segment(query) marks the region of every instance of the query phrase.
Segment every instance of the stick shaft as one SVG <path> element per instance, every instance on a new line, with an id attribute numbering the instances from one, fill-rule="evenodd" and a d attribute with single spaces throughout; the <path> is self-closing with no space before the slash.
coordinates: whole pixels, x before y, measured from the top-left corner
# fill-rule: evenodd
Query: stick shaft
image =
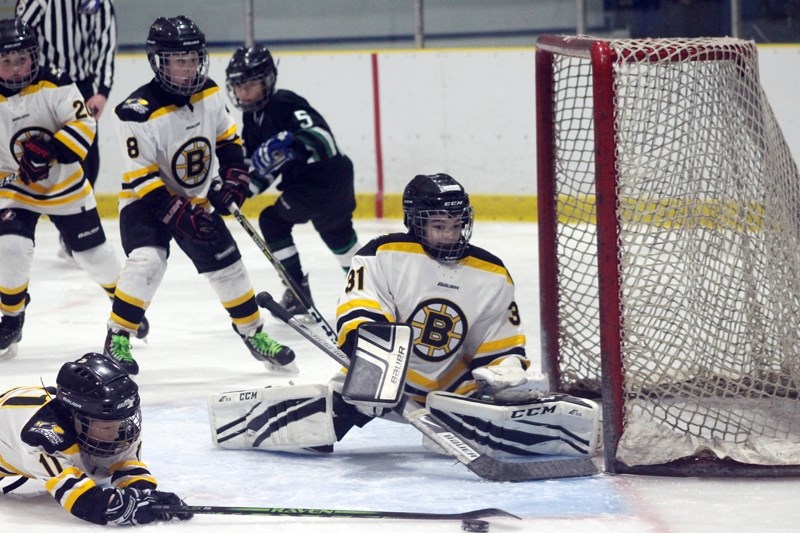
<path id="1" fill-rule="evenodd" d="M 277 516 L 351 518 L 394 519 L 439 520 L 461 520 L 467 518 L 479 518 L 495 516 L 518 517 L 501 509 L 493 508 L 482 509 L 460 513 L 428 513 L 389 511 L 373 511 L 305 508 L 250 507 L 202 506 L 180 505 L 159 505 L 151 505 L 152 510 L 159 512 L 173 513 L 246 515 Z"/>
<path id="2" fill-rule="evenodd" d="M 279 276 L 286 286 L 308 311 L 310 315 L 332 341 L 336 342 L 336 336 L 332 328 L 306 296 L 304 292 L 297 287 L 294 281 L 277 258 L 276 258 L 267 244 L 252 225 L 242 213 L 235 203 L 231 203 L 228 209 L 276 270 Z"/>

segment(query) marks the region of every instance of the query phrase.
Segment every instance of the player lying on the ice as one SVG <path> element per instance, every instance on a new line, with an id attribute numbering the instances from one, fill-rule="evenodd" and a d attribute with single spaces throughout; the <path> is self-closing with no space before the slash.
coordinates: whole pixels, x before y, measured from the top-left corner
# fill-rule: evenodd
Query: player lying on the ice
<path id="1" fill-rule="evenodd" d="M 490 457 L 550 454 L 591 456 L 599 445 L 600 409 L 594 402 L 565 395 L 547 395 L 547 381 L 540 373 L 530 371 L 512 280 L 501 259 L 470 243 L 474 213 L 464 188 L 448 174 L 418 175 L 406 187 L 403 196 L 404 222 L 408 231 L 375 238 L 354 256 L 337 310 L 337 326 L 340 346 L 351 362 L 348 374 L 338 373 L 328 384 L 275 387 L 213 395 L 209 398 L 212 439 L 223 448 L 329 452 L 353 426 L 361 427 L 376 417 L 398 418 L 396 405 L 406 396 L 424 405 L 449 427 Z M 407 324 L 411 328 L 405 372 L 381 373 L 376 369 L 392 367 L 403 348 L 380 350 L 387 325 Z"/>
<path id="2" fill-rule="evenodd" d="M 173 493 L 156 490 L 157 483 L 139 456 L 141 444 L 141 417 L 138 387 L 117 363 L 97 353 L 87 353 L 76 361 L 63 364 L 56 378 L 57 387 L 22 386 L 0 393 L 0 485 L 3 494 L 10 492 L 30 479 L 42 480 L 47 490 L 65 509 L 78 518 L 97 524 L 135 525 L 176 518 L 183 520 L 191 518 L 190 514 L 175 514 L 152 511 L 151 504 L 180 505 L 182 500 Z"/>

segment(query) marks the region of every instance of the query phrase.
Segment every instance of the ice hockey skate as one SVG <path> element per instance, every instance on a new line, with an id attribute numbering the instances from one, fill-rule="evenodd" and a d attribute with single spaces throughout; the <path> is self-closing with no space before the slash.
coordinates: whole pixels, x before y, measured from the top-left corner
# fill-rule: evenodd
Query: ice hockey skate
<path id="1" fill-rule="evenodd" d="M 103 354 L 107 357 L 114 360 L 122 366 L 129 374 L 134 375 L 138 374 L 140 368 L 131 353 L 130 334 L 128 331 L 117 329 L 109 329 L 105 342 Z"/>
<path id="2" fill-rule="evenodd" d="M 305 321 L 313 320 L 307 309 L 300 300 L 295 295 L 291 289 L 287 288 L 284 293 L 279 304 L 288 312 L 294 316 L 297 316 Z M 298 289 L 303 291 L 303 296 L 305 296 L 310 304 L 313 305 L 313 300 L 311 296 L 307 274 L 302 279 L 301 283 Z"/>
<path id="3" fill-rule="evenodd" d="M 22 329 L 24 322 L 24 312 L 16 316 L 4 315 L 0 321 L 0 361 L 11 359 L 17 355 L 17 344 L 21 341 L 22 335 Z"/>
<path id="4" fill-rule="evenodd" d="M 298 373 L 298 368 L 294 362 L 295 356 L 294 352 L 289 348 L 274 340 L 259 327 L 257 331 L 253 336 L 247 337 L 240 335 L 248 349 L 255 359 L 261 361 L 268 370 L 272 371 L 288 373 Z"/>

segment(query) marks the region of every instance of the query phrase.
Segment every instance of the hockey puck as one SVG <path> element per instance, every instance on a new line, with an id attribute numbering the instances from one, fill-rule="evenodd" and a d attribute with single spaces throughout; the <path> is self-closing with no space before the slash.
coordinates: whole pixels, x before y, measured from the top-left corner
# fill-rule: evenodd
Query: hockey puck
<path id="1" fill-rule="evenodd" d="M 463 531 L 484 533 L 489 531 L 490 525 L 488 521 L 476 519 L 464 519 L 462 521 L 461 528 Z"/>

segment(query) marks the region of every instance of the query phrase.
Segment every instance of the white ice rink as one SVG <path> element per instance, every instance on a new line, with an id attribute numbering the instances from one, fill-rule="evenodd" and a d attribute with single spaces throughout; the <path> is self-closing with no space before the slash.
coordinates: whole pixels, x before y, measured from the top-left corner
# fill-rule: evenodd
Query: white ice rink
<path id="1" fill-rule="evenodd" d="M 459 463 L 423 450 L 419 435 L 413 428 L 380 420 L 350 432 L 333 455 L 316 457 L 215 449 L 211 444 L 205 400 L 212 393 L 286 383 L 287 377 L 268 374 L 249 354 L 231 328 L 227 316 L 205 279 L 198 275 L 180 250 L 174 247 L 165 279 L 147 313 L 152 327 L 148 345 L 134 340 L 134 354 L 141 367 L 138 381 L 143 399 L 144 433 L 143 457 L 163 489 L 176 492 L 192 505 L 289 507 L 454 513 L 494 506 L 519 515 L 524 520 L 490 519 L 492 533 L 544 532 L 787 532 L 800 530 L 800 482 L 795 480 L 718 480 L 599 475 L 589 478 L 523 483 L 494 483 L 479 480 Z M 39 224 L 30 291 L 32 297 L 17 358 L 0 364 L 0 390 L 43 382 L 52 386 L 61 363 L 87 352 L 101 350 L 110 306 L 102 291 L 80 269 L 58 258 L 56 231 L 45 219 Z M 145 526 L 148 531 L 226 532 L 235 531 L 378 533 L 384 532 L 457 533 L 460 523 L 361 519 L 197 515 L 192 521 Z M 477 222 L 473 241 L 503 258 L 515 280 L 531 358 L 538 359 L 539 331 L 535 224 Z M 0 496 L 0 530 L 27 533 L 98 529 L 65 513 L 35 480 L 10 495 Z M 335 305 L 344 278 L 335 261 L 308 224 L 297 229 L 296 238 L 318 308 L 332 324 Z M 296 383 L 326 382 L 338 366 L 285 325 L 268 316 L 267 331 L 297 352 L 301 373 L 290 378 Z M 283 291 L 274 270 L 234 220 L 230 222 L 257 291 L 268 290 L 278 299 Z M 378 234 L 402 229 L 399 221 L 357 221 L 361 243 Z M 116 221 L 106 221 L 106 233 L 116 245 L 119 241 Z"/>

